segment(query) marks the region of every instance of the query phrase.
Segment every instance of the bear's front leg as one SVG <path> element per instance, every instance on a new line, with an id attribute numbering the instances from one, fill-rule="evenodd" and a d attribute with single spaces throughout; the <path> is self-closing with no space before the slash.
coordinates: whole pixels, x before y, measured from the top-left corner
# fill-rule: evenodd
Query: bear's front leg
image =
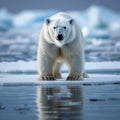
<path id="1" fill-rule="evenodd" d="M 78 55 L 74 56 L 68 59 L 68 63 L 70 70 L 70 72 L 67 78 L 67 80 L 82 80 L 84 77 L 84 59 L 80 56 L 79 55 L 77 56 Z"/>
<path id="2" fill-rule="evenodd" d="M 39 76 L 39 80 L 55 80 L 55 76 L 54 78 L 52 71 L 53 73 L 53 65 L 54 61 L 49 57 L 44 55 L 39 55 L 38 60 L 38 66 Z"/>

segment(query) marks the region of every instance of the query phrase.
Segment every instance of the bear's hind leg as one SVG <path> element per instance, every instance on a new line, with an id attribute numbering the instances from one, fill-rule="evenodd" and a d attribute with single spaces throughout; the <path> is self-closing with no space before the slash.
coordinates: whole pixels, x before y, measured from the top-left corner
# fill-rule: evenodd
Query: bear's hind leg
<path id="1" fill-rule="evenodd" d="M 61 70 L 61 67 L 62 63 L 58 62 L 56 62 L 53 69 L 53 74 L 56 79 L 58 79 L 62 78 L 60 68 Z"/>

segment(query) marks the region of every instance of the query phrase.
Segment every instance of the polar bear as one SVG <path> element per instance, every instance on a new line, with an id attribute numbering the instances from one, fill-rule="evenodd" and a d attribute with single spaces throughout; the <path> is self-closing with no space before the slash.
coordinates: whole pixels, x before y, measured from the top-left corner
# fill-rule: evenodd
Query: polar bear
<path id="1" fill-rule="evenodd" d="M 40 37 L 38 49 L 38 57 L 37 55 L 38 67 L 39 79 L 44 80 L 53 80 L 61 78 L 61 74 L 60 69 L 63 62 L 64 60 L 68 66 L 69 70 L 69 74 L 67 78 L 67 80 L 81 80 L 86 77 L 87 77 L 84 66 L 84 41 L 82 33 L 79 27 L 76 23 L 74 19 L 69 15 L 68 14 L 63 12 L 60 12 L 46 19 L 41 29 L 40 33 Z"/>

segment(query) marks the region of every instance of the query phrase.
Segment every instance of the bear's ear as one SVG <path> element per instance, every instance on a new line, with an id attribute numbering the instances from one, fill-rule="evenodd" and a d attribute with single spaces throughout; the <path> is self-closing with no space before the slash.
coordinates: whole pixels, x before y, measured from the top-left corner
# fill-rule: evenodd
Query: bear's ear
<path id="1" fill-rule="evenodd" d="M 69 20 L 70 24 L 73 24 L 74 20 L 72 19 Z"/>
<path id="2" fill-rule="evenodd" d="M 46 19 L 45 20 L 45 21 L 47 25 L 50 24 L 50 19 L 48 18 Z"/>

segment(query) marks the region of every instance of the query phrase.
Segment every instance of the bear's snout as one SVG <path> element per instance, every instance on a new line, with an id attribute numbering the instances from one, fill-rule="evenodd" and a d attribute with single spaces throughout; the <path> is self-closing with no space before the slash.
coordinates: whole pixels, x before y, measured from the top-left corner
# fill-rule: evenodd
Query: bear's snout
<path id="1" fill-rule="evenodd" d="M 63 35 L 62 34 L 58 34 L 57 39 L 58 40 L 60 41 L 64 39 Z"/>

